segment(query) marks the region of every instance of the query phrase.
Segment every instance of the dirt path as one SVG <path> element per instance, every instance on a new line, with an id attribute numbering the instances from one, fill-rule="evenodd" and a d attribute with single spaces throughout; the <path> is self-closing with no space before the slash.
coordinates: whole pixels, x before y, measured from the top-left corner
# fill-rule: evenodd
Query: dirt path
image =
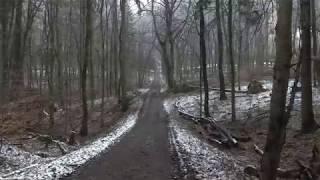
<path id="1" fill-rule="evenodd" d="M 174 167 L 172 162 L 168 139 L 168 120 L 162 104 L 162 99 L 159 91 L 160 87 L 158 86 L 153 86 L 148 95 L 137 123 L 133 129 L 117 144 L 108 151 L 78 170 L 76 173 L 65 179 L 88 180 L 142 180 L 146 179 L 159 180 L 166 180 L 171 179 L 173 173 Z"/>

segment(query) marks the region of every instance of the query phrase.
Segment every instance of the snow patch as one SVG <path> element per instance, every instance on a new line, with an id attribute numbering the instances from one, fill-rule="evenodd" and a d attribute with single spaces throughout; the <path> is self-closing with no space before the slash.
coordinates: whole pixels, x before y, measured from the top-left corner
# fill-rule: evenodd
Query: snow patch
<path id="1" fill-rule="evenodd" d="M 241 167 L 237 164 L 235 160 L 231 159 L 228 155 L 216 148 L 215 148 L 197 137 L 188 130 L 182 127 L 182 124 L 170 117 L 169 122 L 169 139 L 170 145 L 174 146 L 174 148 L 177 154 L 179 161 L 180 168 L 185 175 L 191 173 L 188 173 L 188 169 L 191 169 L 194 174 L 195 179 L 208 180 L 235 180 L 240 179 L 243 175 Z M 164 104 L 165 109 L 168 113 L 172 112 L 173 106 L 173 100 L 165 100 L 163 104 Z"/>
<path id="2" fill-rule="evenodd" d="M 148 93 L 150 89 L 148 88 L 141 88 L 137 90 L 139 93 L 144 94 Z"/>
<path id="3" fill-rule="evenodd" d="M 8 173 L 17 169 L 19 169 L 24 168 L 36 163 L 43 162 L 44 162 L 44 159 L 39 156 L 38 156 L 22 150 L 14 146 L 6 144 L 4 144 L 1 146 L 0 157 L 1 163 L 0 167 L 1 169 L 1 173 Z"/>
<path id="4" fill-rule="evenodd" d="M 47 180 L 58 179 L 65 176 L 70 174 L 76 170 L 80 166 L 101 153 L 107 151 L 111 146 L 120 141 L 121 137 L 123 136 L 133 128 L 136 123 L 138 116 L 139 111 L 130 114 L 116 126 L 115 130 L 110 133 L 106 136 L 99 139 L 87 145 L 82 148 L 56 159 L 46 163 L 40 162 L 19 170 L 14 171 L 8 174 L 2 176 L 0 179 L 20 179 L 31 180 L 35 179 L 42 180 Z M 141 108 L 141 102 L 140 105 Z"/>
<path id="5" fill-rule="evenodd" d="M 272 89 L 272 85 L 273 85 L 271 80 L 265 80 L 261 81 L 266 91 L 256 94 L 236 93 L 236 111 L 238 119 L 249 119 L 256 116 L 268 111 L 270 105 Z M 218 121 L 229 120 L 231 119 L 231 106 L 230 97 L 229 95 L 228 100 L 222 101 L 219 98 L 219 91 L 209 91 L 209 110 L 212 117 Z M 182 108 L 188 113 L 196 116 L 200 116 L 200 98 L 199 94 L 190 95 L 182 96 L 177 100 L 177 104 Z M 316 88 L 313 88 L 313 99 L 314 105 L 320 105 L 320 90 Z M 301 99 L 301 92 L 297 92 L 295 100 L 296 102 L 294 109 L 299 111 L 299 106 Z M 287 101 L 289 101 L 290 94 L 292 85 L 293 85 L 294 81 L 290 79 L 289 86 L 287 96 Z M 242 86 L 241 89 L 243 90 L 247 90 L 247 86 Z"/>
<path id="6" fill-rule="evenodd" d="M 175 102 L 175 99 L 167 99 L 165 100 L 164 100 L 163 104 L 165 111 L 169 114 L 172 112 L 173 106 Z"/>

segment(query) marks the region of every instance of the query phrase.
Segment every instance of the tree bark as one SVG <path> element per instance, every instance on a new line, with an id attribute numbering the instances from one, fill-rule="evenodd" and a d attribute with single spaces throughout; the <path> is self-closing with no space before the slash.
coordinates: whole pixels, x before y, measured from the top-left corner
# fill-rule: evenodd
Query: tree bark
<path id="1" fill-rule="evenodd" d="M 204 102 L 204 112 L 205 117 L 209 117 L 210 116 L 209 107 L 209 94 L 208 85 L 207 72 L 206 53 L 205 31 L 205 25 L 204 12 L 205 1 L 203 0 L 199 0 L 198 3 L 199 7 L 200 23 L 200 46 L 200 54 L 202 70 L 202 77 L 204 88 L 204 93 L 205 97 Z"/>
<path id="2" fill-rule="evenodd" d="M 227 97 L 225 91 L 225 85 L 223 69 L 223 46 L 223 41 L 221 24 L 221 20 L 220 5 L 220 0 L 216 0 L 216 11 L 217 27 L 218 49 L 219 59 L 218 63 L 219 73 L 220 91 L 220 100 L 224 100 L 228 98 Z"/>
<path id="3" fill-rule="evenodd" d="M 127 19 L 126 6 L 127 0 L 122 0 L 120 1 L 121 21 L 120 27 L 119 42 L 119 53 L 120 73 L 120 99 L 122 111 L 126 111 L 128 108 L 128 101 L 126 93 L 127 93 L 126 72 L 125 64 L 126 58 L 126 50 L 127 50 L 125 41 L 127 32 Z"/>
<path id="4" fill-rule="evenodd" d="M 82 102 L 83 114 L 80 132 L 81 137 L 82 136 L 87 136 L 88 134 L 88 115 L 87 96 L 87 76 L 88 64 L 91 58 L 90 47 L 92 43 L 92 10 L 91 5 L 92 7 L 92 1 L 90 0 L 86 0 L 86 19 L 85 24 L 86 22 L 85 42 L 85 48 L 84 59 L 81 76 L 82 75 L 81 85 L 82 97 Z"/>
<path id="5" fill-rule="evenodd" d="M 104 113 L 105 95 L 105 84 L 106 78 L 105 73 L 106 68 L 105 67 L 106 61 L 105 39 L 106 34 L 105 31 L 103 17 L 103 13 L 105 5 L 105 0 L 101 0 L 100 3 L 100 24 L 100 32 L 102 37 L 101 46 L 101 69 L 102 83 L 102 87 L 101 92 L 102 90 L 101 100 L 100 111 L 101 109 L 100 122 L 100 127 L 103 127 L 104 125 Z M 107 11 L 107 5 L 105 11 Z"/>
<path id="6" fill-rule="evenodd" d="M 286 114 L 286 100 L 288 87 L 288 83 L 290 71 L 290 67 L 292 55 L 292 34 L 291 30 L 292 18 L 292 0 L 283 0 L 279 1 L 278 20 L 276 30 L 276 59 L 274 68 L 273 85 L 270 108 L 270 116 L 269 129 L 266 143 L 261 163 L 261 180 L 275 180 L 277 173 L 277 169 L 279 165 L 282 148 L 285 142 L 287 121 Z"/>
<path id="7" fill-rule="evenodd" d="M 21 45 L 22 39 L 22 19 L 23 13 L 22 15 L 23 7 L 23 1 L 19 0 L 15 0 L 15 12 L 16 10 L 15 17 L 15 22 L 14 35 L 12 53 L 13 60 L 11 66 L 11 75 L 10 73 L 12 83 L 11 84 L 11 99 L 15 99 L 19 98 L 20 95 L 24 88 L 24 80 L 23 65 L 24 63 L 22 58 L 22 43 Z"/>
<path id="8" fill-rule="evenodd" d="M 1 90 L 0 88 L 2 97 L 0 101 L 4 101 L 4 103 L 7 99 L 9 83 L 9 71 L 10 73 L 9 67 L 8 48 L 9 35 L 8 26 L 9 12 L 10 8 L 10 4 L 8 0 L 4 0 L 0 1 L 0 11 L 1 31 L 1 61 L 2 69 Z"/>
<path id="9" fill-rule="evenodd" d="M 312 12 L 312 34 L 313 44 L 312 51 L 313 56 L 317 56 L 318 50 L 318 45 L 317 28 L 317 24 L 316 9 L 316 5 L 315 0 L 311 0 Z M 319 67 L 320 69 L 319 62 L 313 61 L 313 73 L 314 81 L 313 79 L 314 86 L 317 86 L 320 81 L 319 76 L 320 78 L 320 72 Z"/>
<path id="10" fill-rule="evenodd" d="M 228 3 L 229 12 L 228 13 L 228 21 L 229 39 L 229 54 L 231 73 L 231 92 L 232 114 L 232 121 L 235 121 L 236 119 L 235 99 L 235 68 L 234 64 L 233 47 L 233 33 L 232 22 L 233 20 L 232 15 L 233 13 L 232 0 L 229 0 Z"/>
<path id="11" fill-rule="evenodd" d="M 301 38 L 302 43 L 301 50 L 301 72 L 302 94 L 302 103 L 301 107 L 302 119 L 302 126 L 301 132 L 309 132 L 318 127 L 314 119 L 312 96 L 312 83 L 311 60 L 311 14 L 310 16 L 311 5 L 310 0 L 301 0 L 300 2 L 301 12 L 300 17 L 302 33 Z"/>

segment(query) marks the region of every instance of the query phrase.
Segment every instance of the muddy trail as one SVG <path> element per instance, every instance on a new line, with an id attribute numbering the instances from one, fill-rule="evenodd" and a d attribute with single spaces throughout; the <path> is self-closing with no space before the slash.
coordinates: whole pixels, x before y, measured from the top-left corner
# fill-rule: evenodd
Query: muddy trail
<path id="1" fill-rule="evenodd" d="M 81 180 L 125 180 L 123 179 L 134 180 L 150 179 L 157 180 L 164 180 L 171 179 L 175 171 L 174 169 L 175 165 L 171 157 L 170 149 L 168 139 L 168 119 L 166 113 L 163 108 L 162 99 L 160 92 L 160 87 L 157 85 L 153 85 L 145 100 L 142 110 L 135 126 L 120 142 L 110 149 L 110 151 L 104 153 L 76 171 L 74 174 L 66 178 L 68 180 L 72 179 Z"/>

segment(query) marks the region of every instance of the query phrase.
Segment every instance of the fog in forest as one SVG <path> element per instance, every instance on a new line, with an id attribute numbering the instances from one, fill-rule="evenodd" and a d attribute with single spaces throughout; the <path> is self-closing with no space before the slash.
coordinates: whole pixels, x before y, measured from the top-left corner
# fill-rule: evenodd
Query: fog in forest
<path id="1" fill-rule="evenodd" d="M 284 179 L 317 180 L 320 176 L 320 57 L 319 53 L 320 1 L 313 0 L 99 0 L 0 0 L 0 179 L 51 180 L 55 179 L 96 180 L 142 180 L 146 179 L 163 180 L 175 179 L 182 180 L 223 180 L 254 179 L 269 180 Z"/>

